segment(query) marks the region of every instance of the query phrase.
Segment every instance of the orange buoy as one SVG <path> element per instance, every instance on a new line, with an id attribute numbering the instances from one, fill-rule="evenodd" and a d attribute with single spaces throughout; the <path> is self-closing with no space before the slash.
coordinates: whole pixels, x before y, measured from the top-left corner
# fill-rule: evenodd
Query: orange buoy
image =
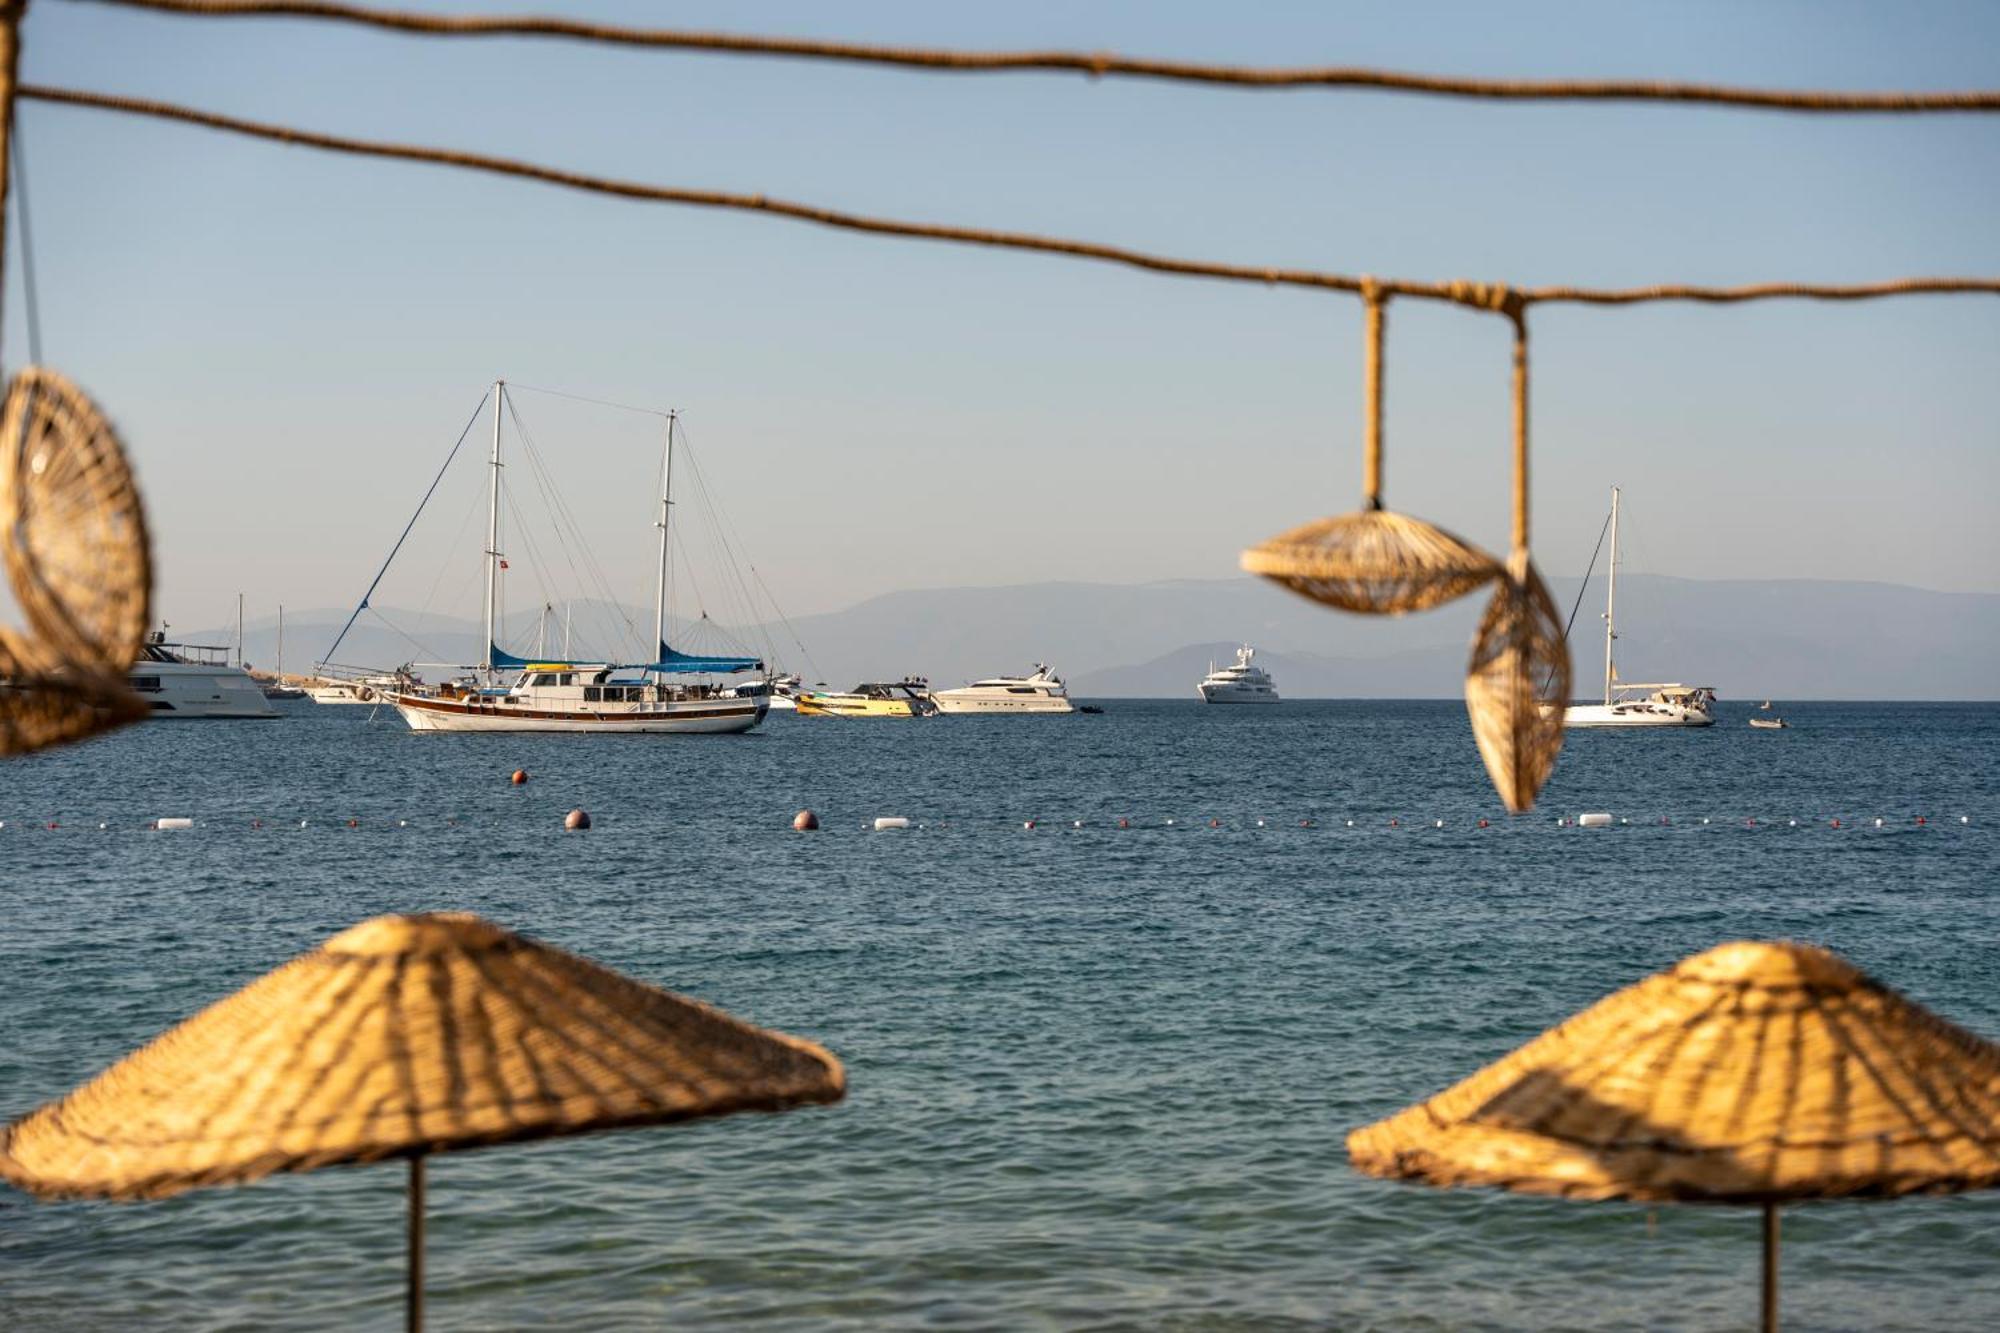
<path id="1" fill-rule="evenodd" d="M 1036 827 L 1035 820 L 1028 820 L 1023 822 L 1023 828 L 1026 830 L 1032 830 Z"/>
<path id="2" fill-rule="evenodd" d="M 524 785 L 528 782 L 529 776 L 525 769 L 517 769 L 512 772 L 510 780 L 513 785 Z"/>
<path id="3" fill-rule="evenodd" d="M 792 824 L 793 829 L 797 831 L 810 831 L 819 829 L 820 823 L 816 813 L 809 809 L 802 809 L 795 814 Z"/>
<path id="4" fill-rule="evenodd" d="M 1925 816 L 1920 815 L 1915 818 L 1915 823 L 1919 825 L 1923 825 L 1927 824 L 1927 820 Z"/>
<path id="5" fill-rule="evenodd" d="M 352 828 L 358 827 L 358 820 L 354 818 L 350 818 L 347 822 L 347 827 Z"/>
<path id="6" fill-rule="evenodd" d="M 1489 827 L 1489 820 L 1485 818 L 1479 818 L 1477 826 L 1480 828 L 1485 828 Z"/>
<path id="7" fill-rule="evenodd" d="M 1125 817 L 1120 817 L 1117 826 L 1121 829 L 1129 829 L 1130 826 L 1129 819 Z"/>
<path id="8" fill-rule="evenodd" d="M 587 812 L 580 808 L 574 808 L 566 815 L 564 821 L 565 831 L 585 831 L 590 829 L 592 825 L 591 818 Z"/>
<path id="9" fill-rule="evenodd" d="M 1209 827 L 1214 828 L 1220 828 L 1220 820 L 1212 817 L 1209 823 Z"/>

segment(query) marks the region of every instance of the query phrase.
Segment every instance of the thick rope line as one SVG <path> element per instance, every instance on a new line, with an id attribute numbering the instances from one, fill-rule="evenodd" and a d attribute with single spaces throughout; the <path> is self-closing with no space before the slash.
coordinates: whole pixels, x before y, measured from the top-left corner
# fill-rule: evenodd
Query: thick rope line
<path id="1" fill-rule="evenodd" d="M 1518 289 L 1499 284 L 1464 281 L 1434 282 L 1376 279 L 1314 270 L 1268 268 L 1185 259 L 1105 244 L 1022 233 L 875 217 L 757 195 L 661 186 L 598 176 L 486 154 L 352 138 L 233 117 L 176 104 L 87 91 L 23 84 L 17 90 L 19 98 L 147 116 L 286 144 L 364 156 L 453 166 L 628 199 L 762 213 L 844 230 L 1060 255 L 1174 275 L 1357 293 L 1370 281 L 1384 294 L 1442 301 L 1504 315 L 1528 305 L 1556 302 L 1615 305 L 1674 300 L 1723 303 L 1779 298 L 1854 300 L 1917 294 L 1979 293 L 2000 295 L 2000 278 L 1919 277 L 1862 284 L 1773 283 L 1734 287 L 1674 285 L 1626 289 L 1555 287 Z"/>
<path id="2" fill-rule="evenodd" d="M 1387 298 L 1373 282 L 1364 285 L 1364 479 L 1363 488 L 1365 508 L 1372 512 L 1382 509 L 1381 493 L 1383 484 L 1382 445 L 1384 379 L 1384 346 Z"/>
<path id="3" fill-rule="evenodd" d="M 1488 100 L 1633 101 L 1720 105 L 1740 108 L 1820 113 L 2000 112 L 2000 91 L 1862 93 L 1761 89 L 1667 81 L 1617 80 L 1509 80 L 1424 75 L 1349 66 L 1282 68 L 1237 66 L 1068 51 L 981 52 L 665 29 L 636 28 L 547 17 L 453 17 L 377 10 L 325 0 L 96 0 L 121 7 L 201 17 L 289 17 L 346 22 L 415 35 L 545 37 L 625 46 L 803 59 L 958 72 L 1039 71 L 1077 73 L 1262 89 L 1347 88 Z"/>

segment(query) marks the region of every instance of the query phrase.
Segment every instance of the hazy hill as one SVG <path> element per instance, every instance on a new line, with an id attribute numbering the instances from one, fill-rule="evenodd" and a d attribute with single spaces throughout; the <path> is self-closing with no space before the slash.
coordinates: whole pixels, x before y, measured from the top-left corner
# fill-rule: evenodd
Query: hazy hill
<path id="1" fill-rule="evenodd" d="M 1483 597 L 1406 618 L 1363 618 L 1329 612 L 1253 578 L 1126 585 L 1072 583 L 895 592 L 792 623 L 810 658 L 802 662 L 786 627 L 755 627 L 734 636 L 756 651 L 767 643 L 787 665 L 844 688 L 858 680 L 921 673 L 942 686 L 1047 661 L 1082 695 L 1188 697 L 1210 661 L 1229 661 L 1236 643 L 1252 642 L 1287 696 L 1453 696 L 1460 692 L 1464 658 Z M 1698 581 L 1622 573 L 1619 586 L 1620 670 L 1625 680 L 1673 679 L 1718 686 L 1725 697 L 2000 699 L 2000 595 L 1942 593 L 1885 584 L 1821 581 Z M 339 653 L 344 662 L 386 664 L 425 658 L 410 641 L 419 640 L 440 659 L 476 660 L 478 632 L 471 622 L 391 611 L 384 613 L 408 638 L 365 616 Z M 1572 632 L 1578 694 L 1594 693 L 1602 676 L 1602 581 L 1594 582 Z M 286 666 L 302 671 L 322 652 L 346 614 L 318 611 L 287 615 Z M 274 664 L 273 622 L 265 618 L 249 626 L 246 653 L 259 666 Z M 651 614 L 579 603 L 577 626 L 614 624 L 620 614 L 647 628 Z M 534 617 L 515 616 L 507 642 L 523 652 L 536 644 Z M 721 635 L 681 629 L 675 642 L 722 651 Z M 1550 584 L 1566 616 L 1578 589 L 1574 578 Z M 202 636 L 215 643 L 234 637 L 232 628 Z M 560 641 L 560 625 L 550 626 L 551 652 Z"/>

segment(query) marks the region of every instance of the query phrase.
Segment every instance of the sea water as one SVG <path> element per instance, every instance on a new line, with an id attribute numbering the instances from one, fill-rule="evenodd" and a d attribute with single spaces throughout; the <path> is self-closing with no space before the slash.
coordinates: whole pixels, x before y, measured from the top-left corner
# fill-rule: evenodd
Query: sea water
<path id="1" fill-rule="evenodd" d="M 362 918 L 390 911 L 467 910 L 834 1050 L 850 1074 L 843 1104 L 440 1156 L 430 1163 L 429 1305 L 432 1328 L 1537 1328 L 1699 1329 L 1748 1326 L 1755 1311 L 1759 1217 L 1748 1209 L 1587 1204 L 1379 1182 L 1346 1165 L 1345 1133 L 1437 1091 L 1610 992 L 1721 940 L 1784 937 L 1823 943 L 1953 1021 L 2000 1037 L 2000 707 L 1827 704 L 1785 706 L 1791 729 L 1753 732 L 1737 704 L 1709 731 L 1573 733 L 1535 813 L 1503 815 L 1456 703 L 1294 702 L 1261 709 L 1108 700 L 1102 716 L 855 721 L 776 716 L 756 734 L 724 738 L 413 735 L 391 716 L 297 702 L 270 723 L 155 723 L 0 768 L 0 1113 L 9 1119 L 61 1094 L 176 1021 Z M 288 1176 L 146 1204 L 40 1203 L 0 1186 L 0 1326 L 75 1329 L 393 1328 L 400 1319 L 405 1171 L 395 1163 Z M 1975 1327 L 2000 1322 L 2000 1195 L 1800 1206 L 1784 1213 L 1784 1305 L 1792 1327 L 1843 1329 Z M 1614 825 L 1583 830 L 1557 821 L 1601 809 Z M 562 814 L 588 808 L 593 831 L 564 834 Z M 791 831 L 799 807 L 819 811 L 821 832 Z M 172 815 L 197 821 L 187 832 L 144 827 Z"/>

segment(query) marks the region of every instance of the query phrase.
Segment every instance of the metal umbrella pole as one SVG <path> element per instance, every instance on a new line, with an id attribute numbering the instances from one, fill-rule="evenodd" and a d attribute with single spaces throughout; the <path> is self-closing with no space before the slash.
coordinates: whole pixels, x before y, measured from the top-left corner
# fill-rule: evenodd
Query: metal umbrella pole
<path id="1" fill-rule="evenodd" d="M 421 1153 L 411 1154 L 408 1190 L 408 1250 L 406 1301 L 406 1328 L 409 1333 L 419 1333 L 423 1325 L 424 1258 L 425 1170 L 425 1155 Z"/>

